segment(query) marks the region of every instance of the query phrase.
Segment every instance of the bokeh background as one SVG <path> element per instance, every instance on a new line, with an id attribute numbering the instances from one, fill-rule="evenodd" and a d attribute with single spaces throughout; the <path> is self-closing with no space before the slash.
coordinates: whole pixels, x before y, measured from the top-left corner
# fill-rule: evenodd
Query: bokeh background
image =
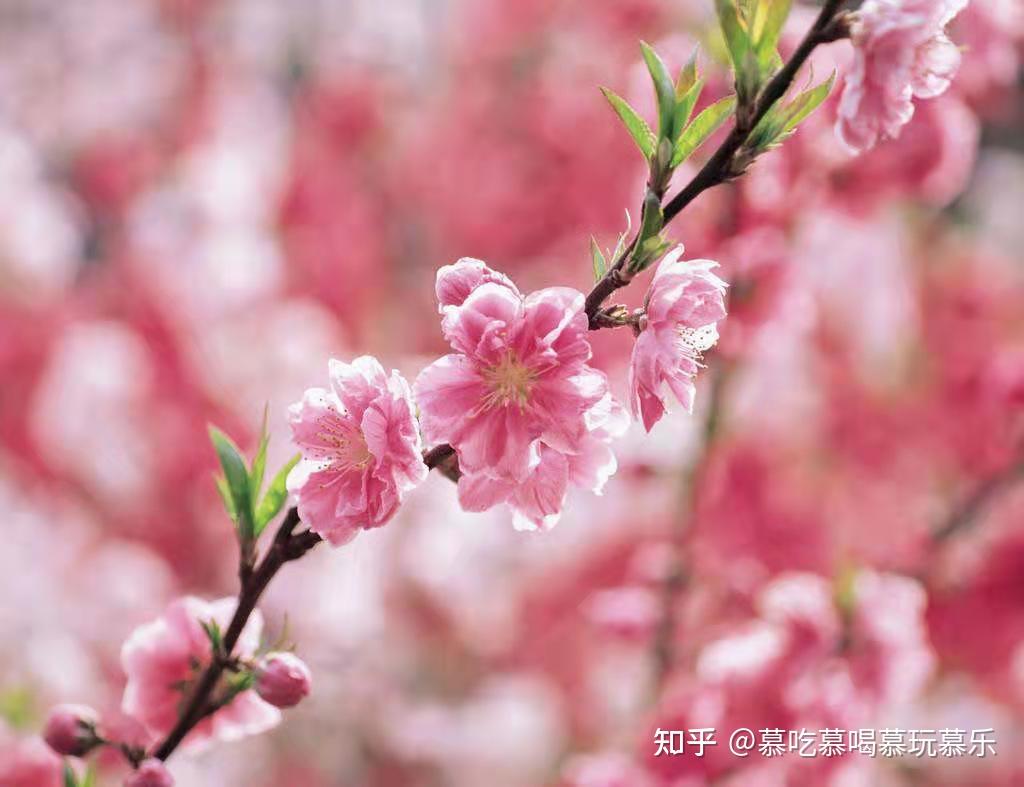
<path id="1" fill-rule="evenodd" d="M 500 787 L 694 785 L 1014 785 L 1024 783 L 1024 222 L 1024 120 L 1019 61 L 1024 23 L 1020 0 L 974 0 L 951 28 L 965 61 L 949 93 L 922 104 L 900 138 L 854 160 L 833 139 L 834 99 L 740 181 L 705 194 L 672 225 L 690 255 L 718 259 L 731 286 L 730 308 L 691 417 L 675 411 L 647 438 L 637 426 L 616 446 L 621 466 L 603 498 L 579 495 L 550 534 L 516 533 L 507 513 L 462 514 L 449 481 L 434 473 L 391 524 L 333 552 L 323 547 L 283 573 L 262 604 L 272 630 L 287 629 L 316 676 L 314 694 L 271 734 L 172 761 L 179 785 Z M 528 289 L 556 284 L 590 287 L 589 235 L 610 246 L 643 193 L 643 164 L 596 89 L 602 83 L 651 109 L 636 42 L 643 37 L 677 65 L 701 42 L 710 101 L 727 90 L 708 0 L 0 0 L 0 785 L 21 785 L 7 766 L 31 747 L 47 707 L 63 700 L 116 709 L 123 683 L 117 652 L 127 634 L 183 592 L 215 598 L 235 592 L 234 539 L 211 480 L 216 464 L 204 431 L 214 421 L 249 447 L 269 402 L 273 463 L 291 455 L 283 413 L 305 388 L 325 383 L 327 358 L 371 353 L 410 376 L 443 350 L 432 289 L 435 268 L 460 256 L 481 257 Z M 651 758 L 655 726 L 996 728 L 996 758 L 735 759 L 722 746 L 706 758 Z M 630 337 L 594 335 L 596 359 L 623 394 Z M 815 54 L 815 75 L 843 68 L 850 50 L 840 42 Z M 796 7 L 789 46 L 807 26 L 813 8 Z M 117 784 L 118 765 L 106 762 L 100 784 Z M 636 306 L 642 283 L 623 296 Z"/>

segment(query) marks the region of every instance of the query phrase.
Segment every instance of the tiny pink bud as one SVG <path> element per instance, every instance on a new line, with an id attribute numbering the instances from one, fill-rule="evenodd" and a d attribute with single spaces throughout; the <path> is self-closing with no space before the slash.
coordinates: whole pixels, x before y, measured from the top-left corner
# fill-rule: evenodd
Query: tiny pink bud
<path id="1" fill-rule="evenodd" d="M 124 787 L 173 787 L 174 779 L 164 764 L 159 759 L 151 758 L 142 762 L 137 769 L 128 776 L 124 783 Z"/>
<path id="2" fill-rule="evenodd" d="M 311 674 L 304 662 L 292 653 L 286 652 L 276 652 L 267 655 L 259 663 L 256 674 L 256 691 L 263 700 L 279 708 L 287 708 L 296 705 L 311 691 Z"/>
<path id="3" fill-rule="evenodd" d="M 57 753 L 61 755 L 80 757 L 87 753 L 101 742 L 96 732 L 98 716 L 94 710 L 86 706 L 69 704 L 55 706 L 51 711 L 44 728 L 43 737 L 47 744 Z"/>

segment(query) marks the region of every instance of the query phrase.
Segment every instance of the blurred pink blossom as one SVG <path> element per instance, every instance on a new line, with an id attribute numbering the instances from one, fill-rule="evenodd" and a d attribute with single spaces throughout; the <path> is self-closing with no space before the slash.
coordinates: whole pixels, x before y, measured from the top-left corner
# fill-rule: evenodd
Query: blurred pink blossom
<path id="1" fill-rule="evenodd" d="M 388 377 L 377 359 L 363 355 L 349 364 L 331 359 L 330 366 L 331 390 L 312 388 L 288 411 L 294 439 L 304 456 L 288 477 L 288 490 L 295 495 L 300 516 L 307 525 L 336 546 L 349 542 L 359 531 L 383 525 L 395 514 L 405 495 L 425 478 L 428 471 L 422 460 L 420 442 L 408 382 L 395 370 Z"/>
<path id="2" fill-rule="evenodd" d="M 967 0 L 870 0 L 858 10 L 851 36 L 855 46 L 856 55 L 851 71 L 847 74 L 840 104 L 837 131 L 842 141 L 853 151 L 862 152 L 872 147 L 879 138 L 895 138 L 914 113 L 913 98 L 933 98 L 946 90 L 960 63 L 960 49 L 946 36 L 945 27 L 967 4 Z"/>
<path id="3" fill-rule="evenodd" d="M 167 734 L 175 725 L 183 699 L 188 696 L 188 689 L 211 660 L 211 644 L 202 624 L 213 621 L 226 631 L 236 606 L 235 598 L 226 598 L 211 602 L 188 596 L 176 600 L 169 605 L 163 616 L 136 629 L 122 646 L 121 660 L 127 679 L 122 702 L 123 710 L 143 724 L 154 739 Z M 251 691 L 244 691 L 225 707 L 199 723 L 185 740 L 185 747 L 195 747 L 212 740 L 229 741 L 264 732 L 280 722 L 280 712 Z M 241 659 L 250 658 L 258 648 L 263 624 L 261 615 L 256 610 L 242 632 L 234 653 Z"/>
<path id="4" fill-rule="evenodd" d="M 18 738 L 8 732 L 0 721 L 0 784 L 4 787 L 58 787 L 62 783 L 61 772 L 61 759 L 39 738 Z"/>

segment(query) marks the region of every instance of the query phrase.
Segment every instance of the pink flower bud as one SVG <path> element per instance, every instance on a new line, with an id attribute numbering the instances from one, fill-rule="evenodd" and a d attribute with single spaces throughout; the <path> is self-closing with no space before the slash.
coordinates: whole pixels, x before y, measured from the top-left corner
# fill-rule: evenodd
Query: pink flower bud
<path id="1" fill-rule="evenodd" d="M 43 733 L 44 740 L 55 752 L 61 755 L 80 757 L 87 753 L 101 742 L 95 728 L 98 721 L 98 715 L 94 710 L 86 706 L 69 704 L 62 704 L 52 709 L 45 725 Z"/>
<path id="2" fill-rule="evenodd" d="M 128 776 L 124 783 L 124 787 L 173 787 L 174 779 L 164 764 L 159 759 L 151 758 L 142 762 L 136 770 Z"/>
<path id="3" fill-rule="evenodd" d="M 256 691 L 263 700 L 279 708 L 287 708 L 296 705 L 311 691 L 311 674 L 304 662 L 293 654 L 286 651 L 268 654 L 259 664 L 256 676 Z"/>

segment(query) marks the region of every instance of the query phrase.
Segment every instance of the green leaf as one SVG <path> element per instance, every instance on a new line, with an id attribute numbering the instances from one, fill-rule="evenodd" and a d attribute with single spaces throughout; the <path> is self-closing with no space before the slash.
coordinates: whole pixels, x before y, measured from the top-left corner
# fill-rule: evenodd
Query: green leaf
<path id="1" fill-rule="evenodd" d="M 690 120 L 693 109 L 697 102 L 704 86 L 704 79 L 697 79 L 687 92 L 677 99 L 675 111 L 675 117 L 673 125 L 674 141 L 681 136 Z"/>
<path id="2" fill-rule="evenodd" d="M 78 787 L 77 779 L 74 772 L 69 764 L 65 761 L 63 764 L 63 783 L 64 787 Z"/>
<path id="3" fill-rule="evenodd" d="M 681 70 L 676 82 L 675 90 L 675 94 L 677 102 L 688 92 L 696 82 L 699 76 L 698 61 L 698 56 L 701 48 L 698 45 L 694 50 L 690 58 Z"/>
<path id="4" fill-rule="evenodd" d="M 593 236 L 591 236 L 590 244 L 590 248 L 594 278 L 595 281 L 600 280 L 605 274 L 607 270 L 607 262 L 601 250 Z"/>
<path id="5" fill-rule="evenodd" d="M 794 131 L 796 127 L 818 107 L 829 94 L 834 83 L 835 72 L 829 79 L 816 86 L 803 91 L 794 99 L 786 104 L 776 103 L 762 119 L 748 137 L 744 146 L 758 154 L 780 143 Z"/>
<path id="6" fill-rule="evenodd" d="M 657 98 L 659 118 L 659 136 L 667 138 L 672 135 L 672 126 L 675 110 L 675 86 L 664 63 L 652 47 L 645 42 L 641 42 L 641 51 L 654 85 Z"/>
<path id="7" fill-rule="evenodd" d="M 755 50 L 762 74 L 776 70 L 777 48 L 780 35 L 791 8 L 791 0 L 757 0 L 752 27 L 752 37 L 755 44 Z"/>
<path id="8" fill-rule="evenodd" d="M 288 475 L 302 457 L 296 453 L 278 472 L 271 481 L 264 496 L 257 507 L 254 518 L 255 530 L 255 537 L 259 536 L 268 524 L 281 510 L 287 498 L 286 480 Z"/>
<path id="9" fill-rule="evenodd" d="M 684 161 L 696 150 L 731 116 L 736 106 L 736 96 L 728 96 L 705 108 L 686 129 L 677 142 L 672 160 L 672 167 L 677 166 Z"/>
<path id="10" fill-rule="evenodd" d="M 240 536 L 244 539 L 253 538 L 252 504 L 249 483 L 249 474 L 244 461 L 238 448 L 230 438 L 220 430 L 211 425 L 209 429 L 209 435 L 216 451 L 224 474 L 224 479 L 232 504 L 235 519 L 238 525 Z"/>
<path id="11" fill-rule="evenodd" d="M 96 787 L 97 781 L 97 771 L 94 763 L 90 763 L 88 767 L 82 782 L 81 783 L 81 787 Z"/>
<path id="12" fill-rule="evenodd" d="M 231 493 L 226 480 L 223 476 L 215 475 L 214 480 L 224 506 L 232 520 L 237 522 L 237 515 Z"/>
<path id="13" fill-rule="evenodd" d="M 625 100 L 609 89 L 602 87 L 601 92 L 624 124 L 631 137 L 646 159 L 650 160 L 656 150 L 656 138 L 648 125 Z"/>
<path id="14" fill-rule="evenodd" d="M 716 8 L 721 29 L 735 74 L 735 84 L 739 102 L 745 106 L 753 101 L 760 87 L 762 76 L 754 44 L 749 31 L 747 16 L 749 4 L 742 1 L 738 4 L 735 0 L 716 0 Z"/>
<path id="15" fill-rule="evenodd" d="M 252 499 L 256 499 L 259 495 L 265 473 L 267 450 L 269 442 L 268 427 L 268 414 L 269 406 L 265 405 L 262 421 L 257 451 L 254 457 L 249 471 L 250 483 L 249 487 Z"/>
<path id="16" fill-rule="evenodd" d="M 663 214 L 659 197 L 649 190 L 645 196 L 642 219 L 639 238 L 641 243 L 646 239 L 657 235 L 663 227 Z"/>
<path id="17" fill-rule="evenodd" d="M 741 13 L 740 9 L 735 0 L 716 0 L 716 9 L 720 26 L 733 67 L 739 73 L 746 62 L 752 50 L 752 43 Z"/>
<path id="18" fill-rule="evenodd" d="M 832 75 L 824 82 L 799 94 L 796 99 L 788 105 L 783 127 L 786 132 L 794 129 L 816 109 L 828 97 L 834 84 L 836 74 L 834 70 Z"/>
<path id="19" fill-rule="evenodd" d="M 223 641 L 222 634 L 219 625 L 216 620 L 212 620 L 206 621 L 200 621 L 201 626 L 206 634 L 214 653 L 218 653 L 222 651 Z"/>

